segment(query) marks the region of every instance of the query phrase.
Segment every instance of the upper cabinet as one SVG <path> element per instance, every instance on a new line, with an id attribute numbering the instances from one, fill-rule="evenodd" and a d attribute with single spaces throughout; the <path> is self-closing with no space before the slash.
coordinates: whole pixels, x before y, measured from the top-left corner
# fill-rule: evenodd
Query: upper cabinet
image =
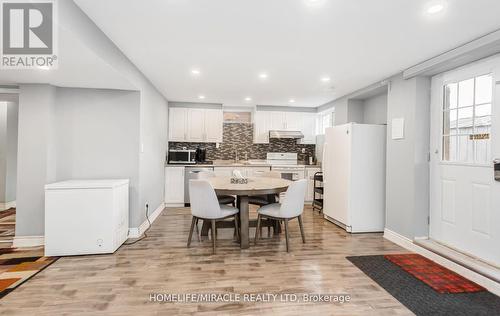
<path id="1" fill-rule="evenodd" d="M 316 113 L 304 112 L 289 112 L 267 111 L 256 111 L 254 117 L 254 143 L 269 143 L 269 130 L 278 130 L 301 131 L 305 137 L 297 142 L 301 144 L 315 144 L 316 140 Z"/>
<path id="2" fill-rule="evenodd" d="M 223 134 L 223 113 L 222 109 L 181 108 L 173 107 L 169 111 L 169 141 L 207 143 L 218 143 L 222 142 Z"/>
<path id="3" fill-rule="evenodd" d="M 169 109 L 169 141 L 173 141 L 180 142 L 186 141 L 187 137 L 187 126 L 188 108 L 177 108 L 173 107 Z"/>

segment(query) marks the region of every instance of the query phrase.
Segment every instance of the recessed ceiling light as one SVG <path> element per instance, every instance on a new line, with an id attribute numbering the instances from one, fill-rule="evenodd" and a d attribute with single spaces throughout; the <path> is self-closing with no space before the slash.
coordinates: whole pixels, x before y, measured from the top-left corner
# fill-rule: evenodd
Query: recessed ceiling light
<path id="1" fill-rule="evenodd" d="M 295 103 L 295 99 L 291 99 L 290 98 L 289 103 Z"/>
<path id="2" fill-rule="evenodd" d="M 432 15 L 437 14 L 441 12 L 445 9 L 445 5 L 442 3 L 439 3 L 431 5 L 427 8 L 427 13 Z"/>
<path id="3" fill-rule="evenodd" d="M 252 98 L 251 97 L 247 97 L 246 96 L 245 101 L 249 102 L 247 101 L 252 101 Z"/>
<path id="4" fill-rule="evenodd" d="M 197 76 L 201 74 L 200 70 L 198 69 L 192 69 L 191 72 L 191 74 Z"/>
<path id="5" fill-rule="evenodd" d="M 261 73 L 260 75 L 259 73 L 259 78 L 262 79 L 267 79 L 268 78 L 268 74 L 266 73 Z"/>
<path id="6" fill-rule="evenodd" d="M 204 95 L 199 95 L 198 98 L 202 100 L 206 98 L 205 97 Z"/>
<path id="7" fill-rule="evenodd" d="M 325 82 L 330 82 L 331 80 L 331 78 L 327 76 L 325 76 L 321 78 L 321 81 L 327 83 Z"/>

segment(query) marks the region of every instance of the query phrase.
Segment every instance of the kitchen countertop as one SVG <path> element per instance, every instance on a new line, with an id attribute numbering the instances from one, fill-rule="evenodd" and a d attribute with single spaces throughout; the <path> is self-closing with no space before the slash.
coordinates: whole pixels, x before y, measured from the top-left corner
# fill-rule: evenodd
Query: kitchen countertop
<path id="1" fill-rule="evenodd" d="M 272 167 L 266 160 L 248 160 L 248 162 L 240 162 L 236 163 L 232 160 L 214 160 L 212 164 L 172 164 L 166 163 L 165 166 L 168 167 L 226 167 Z M 308 168 L 321 168 L 321 165 L 317 164 L 309 165 L 299 162 L 297 166 Z"/>

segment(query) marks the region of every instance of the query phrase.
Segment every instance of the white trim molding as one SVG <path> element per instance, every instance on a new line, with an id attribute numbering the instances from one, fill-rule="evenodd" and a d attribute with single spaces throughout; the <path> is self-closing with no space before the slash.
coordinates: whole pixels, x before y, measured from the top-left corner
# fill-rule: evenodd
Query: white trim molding
<path id="1" fill-rule="evenodd" d="M 384 231 L 384 238 L 406 249 L 421 255 L 441 265 L 486 288 L 492 293 L 500 297 L 500 284 L 490 279 L 450 260 L 426 249 L 416 244 L 410 239 L 386 228 Z"/>
<path id="2" fill-rule="evenodd" d="M 44 246 L 44 236 L 15 236 L 13 240 L 13 243 L 12 248 L 22 248 L 31 247 Z"/>
<path id="3" fill-rule="evenodd" d="M 129 228 L 128 238 L 139 238 L 149 227 L 149 223 L 147 219 L 138 227 L 133 227 Z M 152 213 L 149 216 L 149 220 L 152 226 L 153 223 L 160 215 L 165 208 L 165 203 L 161 203 L 159 207 Z"/>
<path id="4" fill-rule="evenodd" d="M 0 203 L 0 211 L 8 210 L 8 209 L 12 208 L 16 208 L 16 201 L 11 201 L 9 202 L 4 202 Z"/>

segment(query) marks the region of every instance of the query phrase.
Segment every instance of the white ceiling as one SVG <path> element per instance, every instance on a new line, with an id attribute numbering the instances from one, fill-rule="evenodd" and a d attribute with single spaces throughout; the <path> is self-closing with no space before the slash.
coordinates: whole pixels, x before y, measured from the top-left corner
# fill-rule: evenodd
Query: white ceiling
<path id="1" fill-rule="evenodd" d="M 57 69 L 48 71 L 40 69 L 30 70 L 0 70 L 0 84 L 14 84 L 12 85 L 31 83 L 50 84 L 62 87 L 99 88 L 131 90 L 138 89 L 130 82 L 122 74 L 99 57 L 99 55 L 93 51 L 93 47 L 89 47 L 80 40 L 79 36 L 71 31 L 71 27 L 66 27 L 67 18 L 61 18 L 58 27 L 58 51 L 59 65 Z"/>
<path id="2" fill-rule="evenodd" d="M 431 3 L 442 0 L 318 0 L 316 5 L 309 4 L 308 0 L 151 0 L 147 1 L 127 0 L 74 0 L 90 17 L 164 94 L 167 99 L 176 101 L 199 102 L 198 95 L 206 95 L 204 102 L 223 103 L 227 105 L 257 104 L 264 105 L 287 105 L 290 98 L 296 99 L 295 106 L 317 106 L 392 75 L 408 67 L 490 32 L 500 28 L 500 0 L 447 0 L 445 11 L 435 16 L 426 15 L 426 9 Z M 190 73 L 193 68 L 199 68 L 202 74 L 196 79 Z M 264 70 L 270 77 L 263 82 L 257 75 Z M 320 78 L 327 75 L 333 79 L 327 84 L 321 82 Z M 253 97 L 251 102 L 243 101 L 246 96 Z"/>

